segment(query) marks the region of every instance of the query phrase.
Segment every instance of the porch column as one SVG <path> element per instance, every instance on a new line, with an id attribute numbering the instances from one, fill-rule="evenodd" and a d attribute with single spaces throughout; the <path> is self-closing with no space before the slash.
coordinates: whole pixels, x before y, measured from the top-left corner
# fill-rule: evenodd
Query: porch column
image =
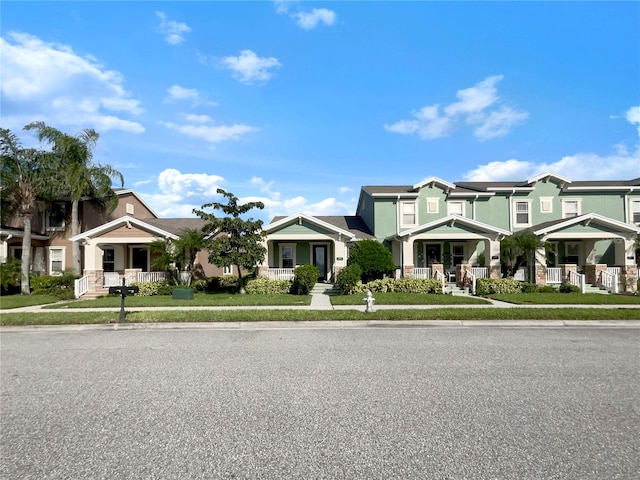
<path id="1" fill-rule="evenodd" d="M 630 293 L 634 293 L 637 291 L 638 273 L 638 269 L 637 265 L 625 265 L 622 270 L 621 276 L 623 277 L 622 282 L 625 292 Z"/>
<path id="2" fill-rule="evenodd" d="M 414 259 L 413 250 L 414 240 L 410 238 L 406 240 L 403 240 L 401 246 L 402 250 L 403 268 L 403 277 L 410 278 L 414 278 Z"/>
<path id="3" fill-rule="evenodd" d="M 546 286 L 546 252 L 544 246 L 535 250 L 534 257 L 534 283 L 540 286 Z"/>
<path id="4" fill-rule="evenodd" d="M 500 240 L 490 240 L 486 242 L 485 253 L 485 263 L 489 270 L 489 278 L 501 278 L 500 251 Z"/>
<path id="5" fill-rule="evenodd" d="M 585 280 L 587 284 L 595 285 L 598 284 L 600 278 L 601 272 L 607 270 L 607 264 L 589 264 L 584 266 Z"/>

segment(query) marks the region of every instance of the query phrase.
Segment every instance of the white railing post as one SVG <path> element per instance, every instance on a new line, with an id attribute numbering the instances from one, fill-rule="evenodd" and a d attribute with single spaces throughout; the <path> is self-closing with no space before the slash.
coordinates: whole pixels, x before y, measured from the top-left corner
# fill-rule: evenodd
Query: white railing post
<path id="1" fill-rule="evenodd" d="M 75 298 L 79 298 L 83 295 L 88 292 L 89 278 L 88 276 L 84 276 L 79 279 L 74 280 L 74 292 Z"/>
<path id="2" fill-rule="evenodd" d="M 619 274 L 615 273 L 613 274 L 612 285 L 612 293 L 616 294 L 619 293 Z"/>

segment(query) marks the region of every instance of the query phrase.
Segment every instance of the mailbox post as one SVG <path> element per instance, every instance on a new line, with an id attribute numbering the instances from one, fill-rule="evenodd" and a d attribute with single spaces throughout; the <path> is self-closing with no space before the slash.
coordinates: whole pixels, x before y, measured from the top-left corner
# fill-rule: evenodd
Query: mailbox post
<path id="1" fill-rule="evenodd" d="M 135 294 L 139 292 L 139 286 L 125 286 L 125 280 L 123 277 L 121 286 L 117 286 L 109 287 L 109 294 L 119 294 L 121 297 L 121 307 L 119 316 L 118 323 L 123 323 L 125 316 L 125 309 L 124 311 L 125 303 L 125 298 L 127 295 L 131 295 Z"/>

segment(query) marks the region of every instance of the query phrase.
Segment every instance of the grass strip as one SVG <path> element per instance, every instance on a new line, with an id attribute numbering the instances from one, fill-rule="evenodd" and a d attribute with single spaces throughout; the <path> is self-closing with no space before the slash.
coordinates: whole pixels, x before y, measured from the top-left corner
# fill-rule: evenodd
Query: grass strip
<path id="1" fill-rule="evenodd" d="M 477 297 L 459 296 L 439 294 L 423 294 L 407 293 L 385 292 L 373 293 L 376 305 L 448 305 L 471 304 L 489 304 L 490 302 L 485 299 Z M 331 296 L 331 303 L 334 305 L 364 305 L 364 294 L 354 294 L 352 295 L 343 295 Z"/>
<path id="2" fill-rule="evenodd" d="M 173 310 L 146 312 L 128 312 L 125 321 L 129 323 L 172 322 L 231 322 L 276 321 L 389 320 L 640 320 L 640 309 L 618 308 L 589 308 L 569 307 L 544 309 L 536 308 L 487 308 L 475 309 L 437 308 L 425 310 L 409 309 L 380 310 L 372 313 L 350 310 L 231 310 L 197 311 Z M 119 312 L 63 312 L 49 311 L 29 313 L 9 312 L 0 315 L 0 325 L 57 325 L 80 324 L 103 324 L 117 322 Z"/>
<path id="3" fill-rule="evenodd" d="M 309 306 L 311 301 L 311 296 L 281 294 L 263 295 L 242 295 L 223 293 L 216 294 L 196 293 L 193 300 L 174 299 L 170 296 L 127 296 L 125 300 L 126 307 L 177 307 L 200 306 Z M 74 301 L 63 304 L 50 305 L 45 308 L 49 309 L 72 308 L 97 308 L 120 307 L 122 297 L 113 295 L 90 300 L 82 300 Z"/>
<path id="4" fill-rule="evenodd" d="M 588 294 L 572 293 L 518 293 L 514 294 L 492 294 L 490 298 L 519 305 L 533 304 L 542 305 L 550 305 L 554 304 L 559 305 L 629 305 L 631 304 L 640 305 L 640 296 L 633 295 L 586 293 Z"/>
<path id="5" fill-rule="evenodd" d="M 41 305 L 55 303 L 59 301 L 57 297 L 50 295 L 4 295 L 0 297 L 0 309 L 11 309 L 35 305 Z"/>

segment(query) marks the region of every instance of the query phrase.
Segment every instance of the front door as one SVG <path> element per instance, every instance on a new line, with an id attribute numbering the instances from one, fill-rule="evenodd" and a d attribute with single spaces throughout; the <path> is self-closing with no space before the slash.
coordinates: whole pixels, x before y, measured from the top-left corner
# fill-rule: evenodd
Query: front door
<path id="1" fill-rule="evenodd" d="M 438 264 L 443 263 L 441 252 L 441 244 L 426 244 L 425 247 L 426 254 L 425 255 L 427 266 L 431 266 L 434 264 Z"/>
<path id="2" fill-rule="evenodd" d="M 327 277 L 327 245 L 313 245 L 313 252 L 312 259 L 313 265 L 320 271 L 319 281 L 326 281 Z"/>
<path id="3" fill-rule="evenodd" d="M 140 269 L 144 272 L 150 271 L 149 270 L 148 253 L 148 249 L 144 248 L 136 247 L 132 247 L 131 251 L 132 257 L 132 268 L 136 269 Z"/>

